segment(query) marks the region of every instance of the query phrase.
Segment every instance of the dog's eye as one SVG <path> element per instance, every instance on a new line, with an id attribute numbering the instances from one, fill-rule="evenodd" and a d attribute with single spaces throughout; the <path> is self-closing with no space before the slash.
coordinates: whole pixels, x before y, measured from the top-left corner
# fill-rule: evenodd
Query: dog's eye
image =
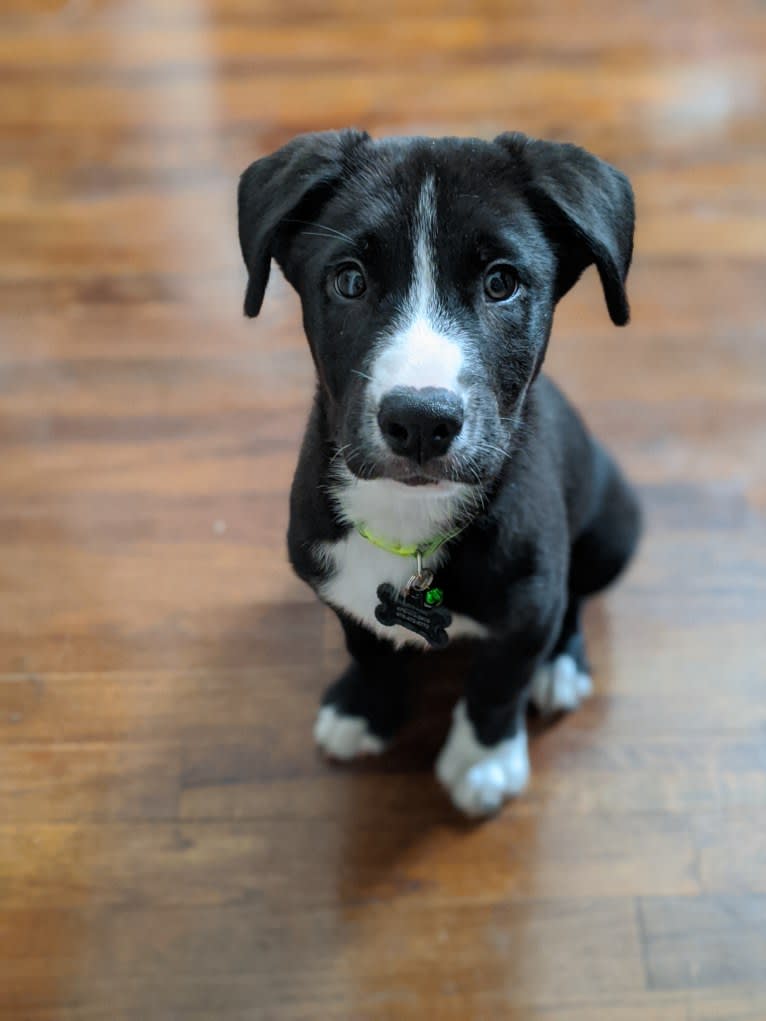
<path id="1" fill-rule="evenodd" d="M 361 297 L 367 286 L 364 275 L 359 266 L 353 263 L 346 263 L 337 270 L 334 280 L 334 286 L 337 293 L 345 299 L 355 299 Z"/>
<path id="2" fill-rule="evenodd" d="M 513 267 L 506 263 L 495 263 L 489 267 L 484 276 L 484 291 L 487 298 L 494 302 L 504 301 L 512 297 L 518 289 L 519 283 L 516 272 Z"/>

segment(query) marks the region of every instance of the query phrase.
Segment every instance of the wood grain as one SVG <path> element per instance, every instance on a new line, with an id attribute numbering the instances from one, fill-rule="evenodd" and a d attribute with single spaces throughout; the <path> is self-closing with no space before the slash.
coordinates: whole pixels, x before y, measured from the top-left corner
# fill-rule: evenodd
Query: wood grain
<path id="1" fill-rule="evenodd" d="M 766 1017 L 766 304 L 766 9 L 754 0 L 633 6 L 546 0 L 514 10 L 503 0 L 361 6 L 346 0 L 135 0 L 10 0 L 0 15 L 0 1014 L 7 1021 L 119 1021 L 123 1019 L 505 1019 L 527 1021 L 761 1021 Z M 592 273 L 560 305 L 548 365 L 639 484 L 649 520 L 646 542 L 627 580 L 587 610 L 597 693 L 577 715 L 534 733 L 531 790 L 493 822 L 473 828 L 455 817 L 430 772 L 459 686 L 460 662 L 434 656 L 424 666 L 417 714 L 389 755 L 350 769 L 327 767 L 310 747 L 316 697 L 346 659 L 336 624 L 288 570 L 284 548 L 286 496 L 313 381 L 295 297 L 277 276 L 256 325 L 240 318 L 243 278 L 236 242 L 234 191 L 240 169 L 296 132 L 354 123 L 376 133 L 493 134 L 510 128 L 576 141 L 617 162 L 634 179 L 639 215 L 630 329 L 612 330 Z"/>

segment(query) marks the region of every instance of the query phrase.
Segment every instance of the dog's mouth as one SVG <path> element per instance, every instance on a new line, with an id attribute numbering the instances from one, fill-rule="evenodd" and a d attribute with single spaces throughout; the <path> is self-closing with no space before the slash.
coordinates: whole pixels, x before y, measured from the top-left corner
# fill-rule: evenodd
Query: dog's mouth
<path id="1" fill-rule="evenodd" d="M 442 475 L 430 474 L 416 468 L 411 470 L 384 472 L 382 476 L 410 487 L 446 487 L 453 483 L 452 479 Z"/>
<path id="2" fill-rule="evenodd" d="M 427 476 L 415 474 L 401 479 L 401 482 L 405 485 L 413 487 L 420 486 L 439 486 L 444 480 L 437 479 Z"/>
<path id="3" fill-rule="evenodd" d="M 481 485 L 486 481 L 475 468 L 465 468 L 459 459 L 450 457 L 442 460 L 428 462 L 424 465 L 398 457 L 364 458 L 360 455 L 352 455 L 344 458 L 347 467 L 351 474 L 362 480 L 386 479 L 412 489 L 426 489 L 433 492 L 448 491 L 458 487 Z"/>

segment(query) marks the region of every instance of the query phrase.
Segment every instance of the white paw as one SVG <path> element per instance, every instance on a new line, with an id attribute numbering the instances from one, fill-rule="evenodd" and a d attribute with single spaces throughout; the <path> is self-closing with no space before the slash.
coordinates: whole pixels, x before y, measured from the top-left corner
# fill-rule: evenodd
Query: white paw
<path id="1" fill-rule="evenodd" d="M 530 772 L 526 732 L 521 721 L 516 735 L 491 747 L 484 746 L 476 739 L 472 725 L 467 716 L 464 699 L 455 706 L 450 733 L 436 763 L 436 773 L 439 780 L 450 793 L 454 804 L 467 815 L 477 817 L 490 815 L 497 811 L 506 799 L 520 793 L 527 784 Z"/>
<path id="2" fill-rule="evenodd" d="M 558 712 L 575 710 L 584 699 L 592 693 L 592 681 L 588 675 L 579 671 L 575 661 L 570 655 L 562 654 L 552 661 L 544 664 L 537 669 L 531 683 L 529 695 L 531 701 L 542 715 L 548 715 Z"/>
<path id="3" fill-rule="evenodd" d="M 370 754 L 379 754 L 384 750 L 385 744 L 381 738 L 371 733 L 366 720 L 362 717 L 342 715 L 333 705 L 327 705 L 320 708 L 314 727 L 314 739 L 323 752 L 329 756 L 343 760 L 350 760 L 357 757 Z"/>

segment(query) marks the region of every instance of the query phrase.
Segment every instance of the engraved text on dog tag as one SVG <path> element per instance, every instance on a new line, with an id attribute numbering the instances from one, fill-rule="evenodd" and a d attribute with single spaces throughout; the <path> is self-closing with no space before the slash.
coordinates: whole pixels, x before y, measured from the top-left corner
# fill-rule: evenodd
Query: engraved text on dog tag
<path id="1" fill-rule="evenodd" d="M 439 589 L 433 588 L 422 590 L 411 587 L 404 593 L 399 592 L 392 584 L 384 583 L 377 588 L 377 596 L 380 601 L 375 610 L 376 619 L 385 626 L 399 625 L 421 636 L 434 648 L 443 648 L 448 644 L 449 638 L 446 629 L 451 623 L 452 619 L 450 611 L 440 605 L 441 593 Z"/>

